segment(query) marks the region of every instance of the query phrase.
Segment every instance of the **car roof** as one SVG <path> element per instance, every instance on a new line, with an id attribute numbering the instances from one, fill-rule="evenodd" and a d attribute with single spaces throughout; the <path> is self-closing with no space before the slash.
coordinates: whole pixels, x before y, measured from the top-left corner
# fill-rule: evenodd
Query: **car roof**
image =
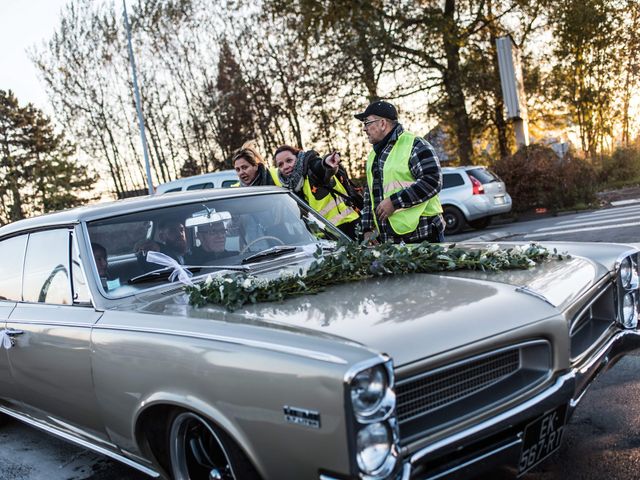
<path id="1" fill-rule="evenodd" d="M 128 198 L 127 199 L 98 203 L 52 213 L 17 221 L 6 225 L 0 228 L 0 238 L 12 235 L 20 231 L 47 228 L 53 226 L 69 225 L 103 218 L 176 205 L 193 203 L 199 200 L 206 201 L 218 199 L 248 196 L 260 194 L 287 193 L 285 189 L 278 187 L 268 187 L 262 186 L 258 187 L 195 190 Z"/>

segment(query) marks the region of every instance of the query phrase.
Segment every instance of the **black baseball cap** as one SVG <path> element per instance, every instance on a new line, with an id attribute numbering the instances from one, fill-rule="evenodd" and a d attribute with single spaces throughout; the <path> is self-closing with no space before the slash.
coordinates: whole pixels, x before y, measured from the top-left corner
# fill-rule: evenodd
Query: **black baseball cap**
<path id="1" fill-rule="evenodd" d="M 364 112 L 354 115 L 355 118 L 363 122 L 369 115 L 377 115 L 377 116 L 393 120 L 397 120 L 397 111 L 395 107 L 390 103 L 385 101 L 377 101 L 368 105 Z"/>

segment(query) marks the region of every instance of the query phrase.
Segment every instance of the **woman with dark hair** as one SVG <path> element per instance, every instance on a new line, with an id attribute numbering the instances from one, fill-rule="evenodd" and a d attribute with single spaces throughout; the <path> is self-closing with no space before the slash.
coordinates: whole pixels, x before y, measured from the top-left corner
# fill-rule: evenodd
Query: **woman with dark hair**
<path id="1" fill-rule="evenodd" d="M 357 194 L 343 169 L 340 169 L 340 155 L 336 152 L 322 158 L 313 150 L 306 151 L 287 145 L 282 145 L 274 152 L 274 159 L 277 169 L 277 178 L 273 178 L 277 185 L 290 189 L 324 217 L 352 239 L 356 239 L 359 220 L 359 210 L 361 206 L 358 201 Z"/>
<path id="2" fill-rule="evenodd" d="M 258 152 L 254 141 L 248 141 L 241 148 L 236 151 L 232 157 L 232 162 L 235 170 L 240 180 L 240 186 L 244 187 L 249 186 L 256 186 L 275 185 L 274 181 L 271 174 L 266 167 L 263 157 Z"/>

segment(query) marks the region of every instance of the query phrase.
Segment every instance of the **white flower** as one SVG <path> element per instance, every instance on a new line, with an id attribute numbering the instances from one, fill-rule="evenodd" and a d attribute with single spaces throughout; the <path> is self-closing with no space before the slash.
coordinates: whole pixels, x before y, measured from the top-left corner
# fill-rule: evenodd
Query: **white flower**
<path id="1" fill-rule="evenodd" d="M 233 280 L 232 279 L 227 277 L 227 278 L 224 279 L 224 282 L 227 283 L 233 283 Z"/>
<path id="2" fill-rule="evenodd" d="M 248 289 L 252 286 L 252 282 L 250 278 L 246 278 L 242 283 L 242 287 L 246 289 Z"/>
<path id="3" fill-rule="evenodd" d="M 224 284 L 222 284 L 219 286 L 219 290 L 221 297 L 222 300 L 224 297 Z"/>
<path id="4" fill-rule="evenodd" d="M 499 246 L 495 243 L 493 243 L 487 248 L 487 252 L 490 253 L 494 253 L 498 251 L 499 250 Z"/>
<path id="5" fill-rule="evenodd" d="M 209 274 L 208 274 L 204 282 L 205 287 L 206 286 L 208 286 L 212 283 L 213 279 L 211 275 Z"/>
<path id="6" fill-rule="evenodd" d="M 372 255 L 376 258 L 380 257 L 381 253 L 379 251 L 375 250 L 373 250 L 372 253 Z"/>

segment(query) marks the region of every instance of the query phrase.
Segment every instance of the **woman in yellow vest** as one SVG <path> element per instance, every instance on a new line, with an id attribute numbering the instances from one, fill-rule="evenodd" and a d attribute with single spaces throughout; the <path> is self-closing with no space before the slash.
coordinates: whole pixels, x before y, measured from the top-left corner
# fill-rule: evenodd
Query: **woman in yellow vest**
<path id="1" fill-rule="evenodd" d="M 347 180 L 340 181 L 339 174 L 340 157 L 336 151 L 323 159 L 314 150 L 305 151 L 284 144 L 276 150 L 273 158 L 277 168 L 272 170 L 272 175 L 276 184 L 291 190 L 329 221 L 352 239 L 356 238 L 359 219 L 359 208 Z"/>

